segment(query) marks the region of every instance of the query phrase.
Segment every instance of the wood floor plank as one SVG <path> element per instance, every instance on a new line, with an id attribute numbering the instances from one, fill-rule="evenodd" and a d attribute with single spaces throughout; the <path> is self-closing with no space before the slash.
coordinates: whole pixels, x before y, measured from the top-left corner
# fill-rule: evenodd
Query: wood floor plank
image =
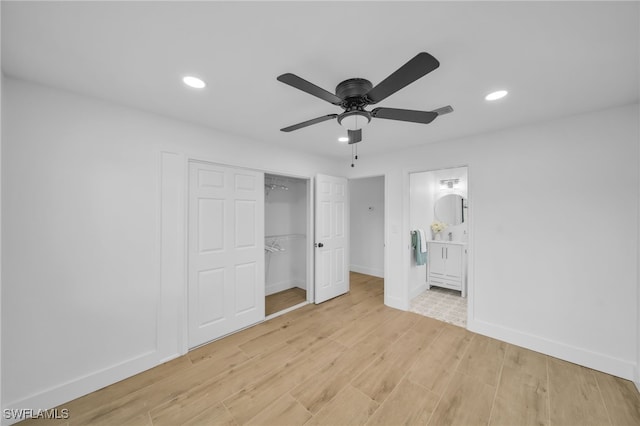
<path id="1" fill-rule="evenodd" d="M 239 426 L 223 404 L 219 402 L 219 404 L 214 405 L 207 408 L 198 415 L 188 420 L 183 420 L 174 424 L 179 424 L 183 426 Z"/>
<path id="2" fill-rule="evenodd" d="M 609 418 L 593 372 L 587 368 L 554 358 L 548 357 L 550 411 L 551 425 L 575 424 L 585 425 L 610 425 Z"/>
<path id="3" fill-rule="evenodd" d="M 200 382 L 169 399 L 165 398 L 161 403 L 149 406 L 155 417 L 173 418 L 171 416 L 181 415 L 188 419 L 195 417 L 201 408 L 203 399 L 211 404 L 221 402 L 228 397 L 244 390 L 264 376 L 285 366 L 289 361 L 314 350 L 314 346 L 323 344 L 325 339 L 321 339 L 309 334 L 301 334 L 291 341 L 283 344 L 275 350 L 255 357 L 236 367 L 230 369 L 214 377 Z"/>
<path id="4" fill-rule="evenodd" d="M 285 394 L 245 424 L 258 426 L 271 425 L 302 425 L 308 421 L 312 416 L 298 401 L 289 394 Z"/>
<path id="5" fill-rule="evenodd" d="M 441 333 L 430 346 L 428 350 L 420 354 L 408 374 L 408 378 L 412 381 L 439 395 L 443 393 L 458 365 L 462 359 L 471 341 L 473 334 L 464 329 L 449 324 L 445 324 Z"/>
<path id="6" fill-rule="evenodd" d="M 265 315 L 268 316 L 274 313 L 278 312 L 304 302 L 307 300 L 306 290 L 296 287 L 293 288 L 289 289 L 272 294 L 265 297 Z"/>
<path id="7" fill-rule="evenodd" d="M 209 372 L 220 373 L 233 368 L 237 365 L 242 364 L 246 358 L 245 354 L 237 353 L 240 358 L 236 359 L 230 355 L 223 358 L 201 363 L 162 378 L 150 385 L 112 400 L 104 400 L 101 405 L 92 405 L 87 410 L 76 406 L 75 413 L 70 420 L 70 424 L 102 424 L 117 423 L 122 424 L 133 423 L 135 418 L 148 416 L 149 409 L 172 399 L 210 380 Z"/>
<path id="8" fill-rule="evenodd" d="M 640 425 L 640 394 L 632 382 L 597 371 L 593 371 L 613 425 Z"/>
<path id="9" fill-rule="evenodd" d="M 205 345 L 191 351 L 189 355 L 193 352 L 192 361 L 196 364 L 198 357 L 206 355 L 209 346 L 219 341 L 223 341 L 228 345 L 232 345 L 239 346 L 251 340 L 289 324 L 293 323 L 298 319 L 306 316 L 316 311 L 315 305 L 306 305 L 282 316 L 276 317 L 231 334 L 208 345 Z"/>
<path id="10" fill-rule="evenodd" d="M 439 334 L 442 330 L 444 323 L 427 317 L 419 317 L 418 321 L 385 352 L 375 359 L 371 365 L 365 369 L 351 384 L 377 402 L 382 403 L 398 384 L 404 375 L 411 367 L 419 355 Z"/>
<path id="11" fill-rule="evenodd" d="M 321 309 L 316 309 L 303 316 L 299 316 L 293 321 L 285 321 L 277 328 L 255 337 L 239 346 L 244 352 L 251 356 L 262 353 L 268 348 L 285 343 L 293 337 L 302 333 L 306 334 L 311 333 L 315 335 L 324 337 L 322 332 L 313 326 L 318 324 L 322 325 L 328 322 L 337 321 L 339 320 L 334 316 Z"/>
<path id="12" fill-rule="evenodd" d="M 295 387 L 317 372 L 317 370 L 330 363 L 343 352 L 346 348 L 338 343 L 325 339 L 304 353 L 288 362 L 281 367 L 273 370 L 239 392 L 222 401 L 239 424 L 243 424 L 262 411 L 268 408 L 277 398 Z"/>
<path id="13" fill-rule="evenodd" d="M 318 339 L 311 335 L 301 334 L 287 344 L 283 344 L 267 353 L 244 362 L 237 365 L 225 367 L 217 364 L 215 360 L 199 363 L 182 374 L 169 377 L 143 389 L 118 400 L 107 402 L 96 411 L 80 417 L 77 421 L 92 423 L 111 418 L 116 410 L 127 413 L 131 416 L 154 409 L 161 410 L 163 405 L 171 405 L 172 402 L 185 400 L 183 411 L 204 394 L 208 392 L 213 393 L 212 398 L 220 401 L 231 392 L 236 392 L 278 366 L 284 364 L 287 360 L 312 346 Z M 120 425 L 127 420 L 118 417 Z M 209 374 L 209 370 L 218 372 L 218 374 Z M 217 386 L 211 384 L 216 382 Z"/>
<path id="14" fill-rule="evenodd" d="M 149 411 L 149 415 L 154 426 L 171 426 L 185 423 L 197 417 L 202 413 L 212 407 L 221 407 L 220 399 L 217 395 L 204 392 L 188 399 L 184 393 L 184 397 L 177 397 L 168 401 L 164 404 L 157 406 Z M 222 411 L 216 412 L 215 416 L 224 420 L 226 417 Z"/>
<path id="15" fill-rule="evenodd" d="M 220 352 L 222 351 L 226 352 L 231 351 L 241 351 L 237 345 L 233 344 L 231 340 L 221 339 L 199 347 L 189 352 L 186 356 L 194 365 L 200 362 L 209 360 L 214 358 L 218 358 L 221 356 Z M 245 358 L 249 359 L 249 356 L 245 354 Z"/>
<path id="16" fill-rule="evenodd" d="M 156 367 L 96 391 L 85 396 L 63 404 L 59 408 L 63 408 L 68 409 L 71 416 L 76 417 L 98 411 L 101 407 L 120 399 L 173 375 L 180 374 L 187 369 L 191 368 L 192 364 L 190 360 L 187 356 L 182 356 L 162 364 Z"/>
<path id="17" fill-rule="evenodd" d="M 549 412 L 548 408 L 549 400 L 547 378 L 546 356 L 523 348 L 509 345 L 506 354 L 498 389 L 492 410 L 490 424 L 495 426 L 528 425 L 549 425 Z"/>
<path id="18" fill-rule="evenodd" d="M 400 424 L 405 425 L 426 425 L 439 400 L 439 395 L 429 391 L 423 387 L 404 379 L 375 412 L 366 423 L 369 426 L 383 426 Z"/>
<path id="19" fill-rule="evenodd" d="M 26 419 L 20 422 L 20 426 L 66 426 L 69 424 L 68 419 L 63 419 L 61 418 L 57 419 L 53 419 L 41 418 L 38 417 Z M 63 416 L 60 413 L 59 416 Z"/>
<path id="20" fill-rule="evenodd" d="M 316 414 L 305 426 L 318 425 L 326 425 L 331 426 L 344 425 L 355 426 L 365 424 L 369 418 L 378 408 L 379 404 L 350 385 L 346 385 L 333 400 Z"/>
<path id="21" fill-rule="evenodd" d="M 327 365 L 316 374 L 295 388 L 291 393 L 299 401 L 312 413 L 316 413 L 330 401 L 341 390 L 379 356 L 397 341 L 402 334 L 416 323 L 417 316 L 409 313 L 401 313 L 400 315 L 383 324 L 375 331 L 365 336 L 351 348 L 342 353 L 335 361 Z"/>
<path id="22" fill-rule="evenodd" d="M 463 358 L 458 366 L 458 371 L 474 376 L 494 387 L 498 385 L 499 376 L 506 352 L 507 344 L 498 340 L 475 334 Z"/>
<path id="23" fill-rule="evenodd" d="M 384 323 L 399 315 L 399 311 L 385 306 L 380 306 L 378 309 L 366 315 L 357 318 L 351 327 L 344 327 L 340 329 L 335 333 L 329 336 L 332 339 L 348 347 L 350 347 Z"/>
<path id="24" fill-rule="evenodd" d="M 476 377 L 470 376 L 460 372 L 454 374 L 427 425 L 439 426 L 440 425 L 451 425 L 470 426 L 481 425 L 486 426 L 488 423 L 493 399 L 495 392 L 495 388 Z"/>

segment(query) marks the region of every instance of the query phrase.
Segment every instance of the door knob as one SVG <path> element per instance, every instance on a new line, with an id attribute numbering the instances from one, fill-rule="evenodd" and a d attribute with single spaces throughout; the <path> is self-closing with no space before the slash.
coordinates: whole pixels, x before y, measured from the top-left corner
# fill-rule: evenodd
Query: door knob
<path id="1" fill-rule="evenodd" d="M 323 243 L 316 243 L 315 246 L 321 248 L 324 246 Z"/>

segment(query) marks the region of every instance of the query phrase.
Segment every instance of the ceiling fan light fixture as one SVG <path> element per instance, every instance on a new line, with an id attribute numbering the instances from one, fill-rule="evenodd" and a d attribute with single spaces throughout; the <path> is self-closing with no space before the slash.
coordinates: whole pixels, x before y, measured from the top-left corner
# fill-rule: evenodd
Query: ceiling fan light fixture
<path id="1" fill-rule="evenodd" d="M 492 101 L 500 99 L 504 97 L 508 94 L 508 90 L 497 90 L 499 91 L 492 92 L 485 96 L 485 100 L 490 101 Z"/>
<path id="2" fill-rule="evenodd" d="M 206 87 L 206 83 L 202 80 L 199 78 L 192 76 L 186 76 L 182 78 L 183 82 L 183 83 L 190 87 L 198 89 L 202 89 L 202 88 Z"/>
<path id="3" fill-rule="evenodd" d="M 338 118 L 339 124 L 349 130 L 357 130 L 362 128 L 369 124 L 371 117 L 369 114 L 363 111 L 352 111 L 341 114 Z"/>

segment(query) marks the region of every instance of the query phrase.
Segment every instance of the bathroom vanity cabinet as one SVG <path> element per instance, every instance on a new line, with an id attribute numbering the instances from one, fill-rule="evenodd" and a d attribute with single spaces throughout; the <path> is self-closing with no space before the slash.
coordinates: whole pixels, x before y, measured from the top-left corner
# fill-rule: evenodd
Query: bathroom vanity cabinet
<path id="1" fill-rule="evenodd" d="M 427 280 L 428 288 L 434 286 L 447 288 L 461 291 L 462 297 L 466 297 L 467 290 L 466 281 L 466 264 L 466 243 L 450 241 L 429 241 L 427 255 L 428 262 L 427 273 Z"/>

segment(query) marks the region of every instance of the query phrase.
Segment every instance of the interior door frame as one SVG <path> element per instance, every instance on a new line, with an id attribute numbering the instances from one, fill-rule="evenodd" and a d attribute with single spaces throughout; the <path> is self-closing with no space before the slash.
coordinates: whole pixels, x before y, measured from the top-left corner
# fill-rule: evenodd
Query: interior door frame
<path id="1" fill-rule="evenodd" d="M 408 230 L 402 234 L 403 247 L 411 247 L 410 225 L 410 175 L 414 173 L 435 172 L 442 170 L 466 167 L 467 171 L 467 203 L 472 207 L 468 209 L 466 219 L 468 221 L 467 258 L 467 322 L 466 329 L 468 329 L 474 317 L 474 258 L 474 233 L 473 209 L 472 168 L 469 164 L 461 164 L 438 167 L 403 169 L 402 175 L 403 191 L 403 228 Z M 410 305 L 409 274 L 411 250 L 403 250 L 402 263 L 403 261 L 403 291 L 404 295 L 403 308 L 408 311 Z"/>
<path id="2" fill-rule="evenodd" d="M 388 192 L 388 178 L 386 173 L 377 174 L 358 176 L 348 178 L 349 183 L 353 180 L 366 179 L 379 177 L 383 178 L 383 194 L 384 199 L 383 208 L 383 240 L 384 244 L 383 255 L 384 258 L 383 263 L 383 283 L 388 282 L 388 273 L 389 269 L 388 264 L 388 246 L 389 226 L 388 219 L 389 215 Z M 387 305 L 388 295 L 388 287 L 383 284 L 384 288 L 384 295 L 385 305 Z M 350 196 L 349 205 L 352 202 Z"/>
<path id="3" fill-rule="evenodd" d="M 383 217 L 382 227 L 384 247 L 383 253 L 384 259 L 382 267 L 383 269 L 383 280 L 387 281 L 387 274 L 389 269 L 387 264 L 389 256 L 387 255 L 388 243 L 388 232 L 389 234 L 388 225 L 389 209 L 387 201 L 387 197 L 388 193 L 387 184 L 388 181 L 386 173 L 379 173 L 381 174 L 376 174 L 361 176 L 356 176 L 348 178 L 349 183 L 354 180 L 369 179 L 382 177 L 382 189 L 384 201 L 383 206 L 383 211 L 384 219 Z M 349 197 L 349 205 L 352 202 L 351 197 Z M 386 291 L 385 296 L 386 298 Z"/>

